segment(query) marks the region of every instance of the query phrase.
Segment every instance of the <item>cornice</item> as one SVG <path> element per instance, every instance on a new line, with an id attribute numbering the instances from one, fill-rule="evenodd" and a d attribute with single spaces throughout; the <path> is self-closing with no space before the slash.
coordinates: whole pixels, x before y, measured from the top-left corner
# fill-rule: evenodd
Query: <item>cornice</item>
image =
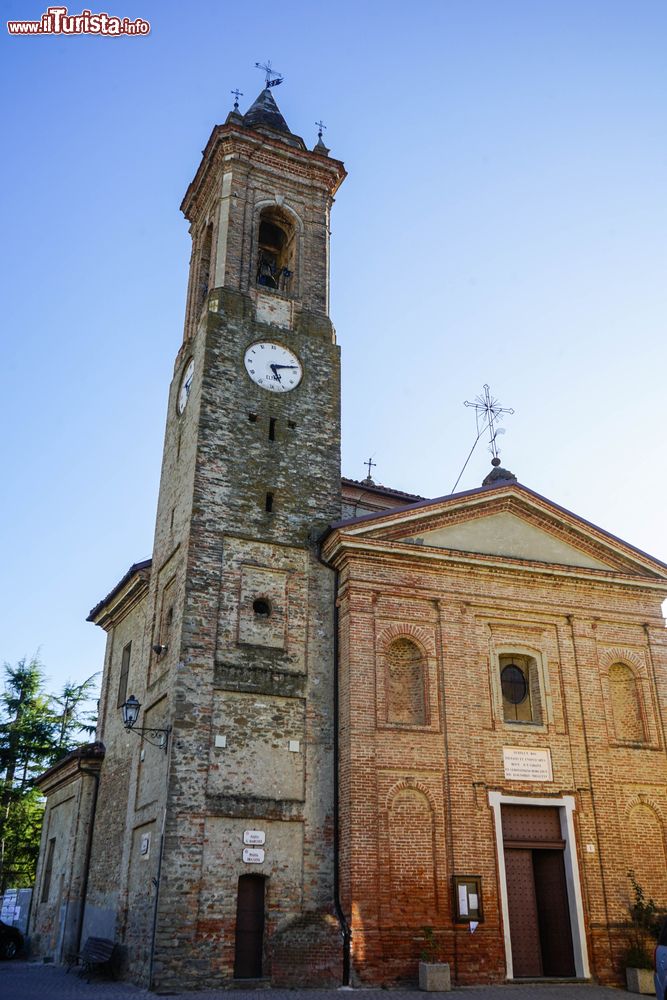
<path id="1" fill-rule="evenodd" d="M 500 570 L 509 574 L 544 576 L 575 580 L 591 584 L 613 585 L 662 593 L 667 593 L 667 580 L 584 567 L 576 567 L 550 563 L 432 547 L 365 537 L 360 539 L 340 531 L 329 536 L 323 545 L 322 552 L 324 560 L 339 570 L 349 559 L 365 555 L 372 558 L 384 556 L 420 564 L 444 565 L 467 567 L 471 566 L 485 570 Z"/>
<path id="2" fill-rule="evenodd" d="M 99 626 L 108 631 L 125 618 L 144 598 L 148 592 L 150 576 L 150 561 L 137 567 L 132 567 L 126 576 L 113 591 L 90 612 L 87 620 Z"/>
<path id="3" fill-rule="evenodd" d="M 331 197 L 335 194 L 346 175 L 344 164 L 335 158 L 326 157 L 308 150 L 301 150 L 264 133 L 233 124 L 215 126 L 204 150 L 200 164 L 187 190 L 180 207 L 186 218 L 191 221 L 192 210 L 199 197 L 208 175 L 215 165 L 215 161 L 220 153 L 228 157 L 251 162 L 259 150 L 273 155 L 284 173 L 286 162 L 298 165 L 298 175 L 302 175 L 304 164 L 313 178 L 318 178 Z M 225 154 L 225 146 L 229 147 Z"/>

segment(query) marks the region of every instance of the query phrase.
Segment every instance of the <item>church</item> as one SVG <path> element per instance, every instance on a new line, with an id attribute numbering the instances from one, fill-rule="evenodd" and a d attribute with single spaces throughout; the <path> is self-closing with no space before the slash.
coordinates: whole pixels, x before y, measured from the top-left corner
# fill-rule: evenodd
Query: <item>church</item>
<path id="1" fill-rule="evenodd" d="M 125 977 L 159 992 L 265 982 L 278 986 L 388 985 L 415 981 L 421 953 L 448 962 L 455 985 L 557 978 L 620 982 L 631 870 L 648 896 L 667 906 L 667 646 L 661 606 L 667 592 L 667 565 L 532 491 L 497 462 L 480 487 L 431 500 L 340 475 L 340 352 L 329 312 L 330 211 L 347 172 L 319 138 L 312 150 L 290 129 L 277 106 L 272 78 L 244 115 L 237 107 L 214 129 L 181 206 L 193 238 L 184 332 L 171 383 L 152 559 L 135 563 L 89 614 L 107 639 L 96 742 L 74 751 L 38 779 L 47 803 L 30 928 L 33 953 L 61 963 L 93 935 L 117 943 Z"/>

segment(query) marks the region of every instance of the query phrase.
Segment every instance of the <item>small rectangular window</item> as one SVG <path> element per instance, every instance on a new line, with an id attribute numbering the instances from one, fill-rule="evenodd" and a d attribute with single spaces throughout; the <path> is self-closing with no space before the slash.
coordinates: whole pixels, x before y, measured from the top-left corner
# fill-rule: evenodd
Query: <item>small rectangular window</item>
<path id="1" fill-rule="evenodd" d="M 41 901 L 43 903 L 48 901 L 52 874 L 56 837 L 49 840 L 46 860 L 43 877 Z"/>
<path id="2" fill-rule="evenodd" d="M 131 651 L 131 641 L 123 648 L 118 692 L 117 707 L 121 707 L 127 699 L 128 680 Z"/>

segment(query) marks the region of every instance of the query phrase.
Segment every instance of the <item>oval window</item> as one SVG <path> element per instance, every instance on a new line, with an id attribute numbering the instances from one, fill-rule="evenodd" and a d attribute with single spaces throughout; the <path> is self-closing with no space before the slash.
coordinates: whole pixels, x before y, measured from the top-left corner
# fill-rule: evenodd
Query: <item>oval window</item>
<path id="1" fill-rule="evenodd" d="M 501 683 L 503 696 L 505 700 L 512 704 L 517 705 L 522 703 L 526 698 L 528 691 L 528 686 L 524 672 L 515 664 L 509 664 L 503 668 L 501 675 Z"/>

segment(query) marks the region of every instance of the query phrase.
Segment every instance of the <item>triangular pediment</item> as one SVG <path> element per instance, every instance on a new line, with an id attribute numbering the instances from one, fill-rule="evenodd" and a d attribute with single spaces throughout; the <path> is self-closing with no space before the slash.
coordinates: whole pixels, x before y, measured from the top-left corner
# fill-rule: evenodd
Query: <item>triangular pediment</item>
<path id="1" fill-rule="evenodd" d="M 613 574 L 662 580 L 667 580 L 666 565 L 516 482 L 417 503 L 377 514 L 369 514 L 332 526 L 340 541 L 346 539 L 356 547 L 364 541 L 373 545 L 410 546 L 425 552 L 439 550 L 456 558 L 458 553 L 474 558 L 549 565 L 573 572 Z M 325 546 L 333 551 L 337 543 L 333 541 Z"/>
<path id="2" fill-rule="evenodd" d="M 545 530 L 530 523 L 513 513 L 505 511 L 451 524 L 407 536 L 404 541 L 441 548 L 534 561 L 595 569 L 614 570 L 617 566 L 608 561 L 603 561 L 557 537 Z"/>

